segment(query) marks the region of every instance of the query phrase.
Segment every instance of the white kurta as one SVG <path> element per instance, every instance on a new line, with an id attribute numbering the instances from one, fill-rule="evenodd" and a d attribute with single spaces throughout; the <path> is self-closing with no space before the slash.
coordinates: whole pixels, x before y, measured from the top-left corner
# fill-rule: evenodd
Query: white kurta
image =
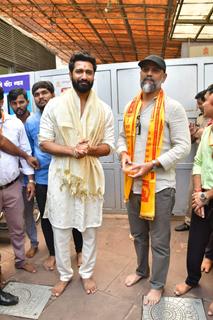
<path id="1" fill-rule="evenodd" d="M 61 182 L 57 173 L 57 169 L 59 166 L 59 161 L 61 161 L 61 157 L 57 156 L 53 156 L 49 169 L 47 200 L 45 210 L 44 217 L 48 218 L 53 226 L 60 229 L 75 228 L 82 232 L 87 228 L 92 227 L 99 227 L 102 222 L 102 215 L 103 199 L 98 198 L 86 199 L 82 199 L 71 195 L 65 185 L 61 190 Z M 53 141 L 59 144 L 62 144 L 58 128 L 56 124 L 55 114 L 57 114 L 54 109 L 58 108 L 58 97 L 50 100 L 45 108 L 41 118 L 39 138 L 40 142 L 45 141 Z M 103 106 L 105 117 L 104 137 L 102 143 L 108 144 L 113 151 L 114 147 L 114 123 L 113 114 L 111 108 L 103 102 Z M 80 119 L 80 100 L 76 107 Z M 57 112 L 60 112 L 59 108 Z"/>

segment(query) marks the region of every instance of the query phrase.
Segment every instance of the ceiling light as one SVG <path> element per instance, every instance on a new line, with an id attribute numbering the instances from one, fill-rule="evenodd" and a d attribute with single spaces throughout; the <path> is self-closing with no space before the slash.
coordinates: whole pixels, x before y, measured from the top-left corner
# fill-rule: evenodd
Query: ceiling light
<path id="1" fill-rule="evenodd" d="M 206 39 L 213 39 L 213 28 L 212 24 L 213 18 L 213 5 L 212 0 L 202 0 L 204 1 L 196 0 L 179 0 L 173 20 L 172 26 L 170 34 L 170 38 L 181 39 L 203 40 Z"/>

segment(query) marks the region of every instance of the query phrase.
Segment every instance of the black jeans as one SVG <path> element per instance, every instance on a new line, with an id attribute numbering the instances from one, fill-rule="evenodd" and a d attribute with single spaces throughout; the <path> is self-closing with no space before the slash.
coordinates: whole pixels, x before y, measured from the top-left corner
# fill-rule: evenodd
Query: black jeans
<path id="1" fill-rule="evenodd" d="M 205 257 L 213 261 L 213 233 L 212 231 L 210 238 L 210 239 L 205 252 Z"/>
<path id="2" fill-rule="evenodd" d="M 201 266 L 207 244 L 208 244 L 211 234 L 213 230 L 213 200 L 211 200 L 208 206 L 205 206 L 205 218 L 198 217 L 193 211 L 192 214 L 190 227 L 189 234 L 188 244 L 187 257 L 187 269 L 188 275 L 186 280 L 186 284 L 193 287 L 197 286 L 198 283 L 201 277 Z"/>
<path id="3" fill-rule="evenodd" d="M 55 256 L 54 242 L 52 226 L 49 220 L 50 219 L 43 218 L 44 213 L 45 209 L 46 200 L 47 194 L 47 185 L 40 184 L 36 184 L 36 198 L 39 210 L 40 210 L 41 216 L 41 225 L 47 248 L 48 248 L 49 254 L 51 256 Z"/>
<path id="4" fill-rule="evenodd" d="M 77 254 L 78 253 L 82 252 L 83 240 L 81 232 L 74 228 L 73 227 L 72 231 L 75 248 Z"/>

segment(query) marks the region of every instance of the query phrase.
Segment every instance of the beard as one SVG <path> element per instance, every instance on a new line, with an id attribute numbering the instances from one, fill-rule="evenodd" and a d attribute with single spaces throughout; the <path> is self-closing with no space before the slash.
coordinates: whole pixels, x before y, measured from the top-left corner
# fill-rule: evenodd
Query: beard
<path id="1" fill-rule="evenodd" d="M 77 80 L 72 79 L 72 84 L 74 89 L 79 92 L 81 93 L 85 93 L 89 91 L 90 91 L 93 86 L 94 81 L 90 82 L 86 80 L 81 80 L 75 81 Z"/>
<path id="2" fill-rule="evenodd" d="M 152 93 L 154 92 L 161 87 L 161 85 L 162 81 L 156 81 L 151 78 L 147 77 L 143 79 L 140 84 L 141 85 L 141 89 L 146 93 Z"/>
<path id="3" fill-rule="evenodd" d="M 37 102 L 36 105 L 38 109 L 39 109 L 42 113 L 48 101 L 40 101 L 42 102 Z"/>
<path id="4" fill-rule="evenodd" d="M 27 108 L 25 109 L 17 108 L 16 111 L 13 112 L 18 116 L 22 116 L 27 112 Z"/>

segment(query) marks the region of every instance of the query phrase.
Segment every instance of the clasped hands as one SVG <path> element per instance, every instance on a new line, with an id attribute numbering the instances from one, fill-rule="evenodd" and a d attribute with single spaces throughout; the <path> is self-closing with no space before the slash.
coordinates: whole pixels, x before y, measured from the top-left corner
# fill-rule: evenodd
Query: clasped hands
<path id="1" fill-rule="evenodd" d="M 192 207 L 194 210 L 195 214 L 201 217 L 202 218 L 204 218 L 205 217 L 204 206 L 206 203 L 200 199 L 201 192 L 194 192 L 192 195 Z"/>
<path id="2" fill-rule="evenodd" d="M 121 165 L 122 171 L 128 175 L 129 177 L 136 178 L 141 176 L 141 177 L 145 176 L 148 172 L 152 170 L 153 165 L 152 162 L 148 162 L 140 164 L 132 162 L 130 156 L 126 153 L 122 153 L 121 158 Z"/>
<path id="3" fill-rule="evenodd" d="M 84 157 L 89 154 L 88 153 L 90 149 L 90 147 L 89 140 L 83 139 L 81 140 L 80 140 L 78 144 L 73 148 L 72 156 L 77 159 L 79 159 Z"/>

